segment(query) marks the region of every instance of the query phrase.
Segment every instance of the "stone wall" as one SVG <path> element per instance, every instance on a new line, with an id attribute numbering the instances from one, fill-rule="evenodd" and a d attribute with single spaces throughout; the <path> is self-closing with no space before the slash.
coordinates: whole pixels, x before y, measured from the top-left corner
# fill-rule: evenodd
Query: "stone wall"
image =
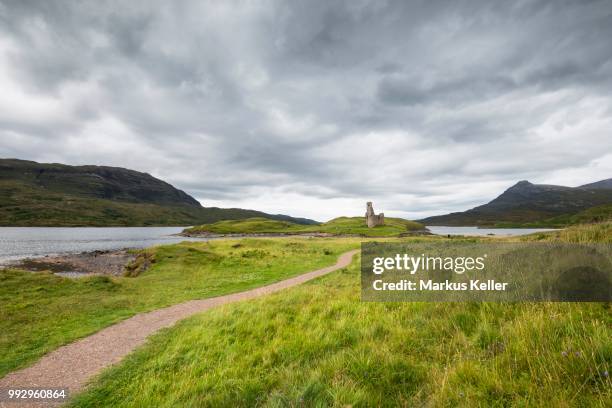
<path id="1" fill-rule="evenodd" d="M 384 213 L 381 213 L 377 215 L 374 212 L 373 205 L 372 207 L 372 202 L 367 202 L 367 208 L 365 217 L 367 228 L 372 228 L 378 225 L 384 225 Z"/>

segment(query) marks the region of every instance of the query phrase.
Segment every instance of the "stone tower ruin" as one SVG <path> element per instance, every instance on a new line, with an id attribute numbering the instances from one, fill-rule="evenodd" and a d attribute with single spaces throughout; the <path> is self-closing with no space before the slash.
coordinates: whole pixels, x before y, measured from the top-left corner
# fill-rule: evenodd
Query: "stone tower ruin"
<path id="1" fill-rule="evenodd" d="M 368 228 L 372 228 L 378 225 L 384 225 L 384 213 L 381 213 L 377 215 L 375 214 L 373 209 L 372 202 L 367 202 L 367 209 L 365 217 Z"/>

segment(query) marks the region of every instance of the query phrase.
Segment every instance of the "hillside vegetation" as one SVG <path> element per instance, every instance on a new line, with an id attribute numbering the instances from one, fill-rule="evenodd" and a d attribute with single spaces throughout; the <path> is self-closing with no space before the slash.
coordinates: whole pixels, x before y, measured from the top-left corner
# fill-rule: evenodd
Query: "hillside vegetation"
<path id="1" fill-rule="evenodd" d="M 576 214 L 566 214 L 546 219 L 538 222 L 520 223 L 499 223 L 494 226 L 498 227 L 507 228 L 517 227 L 538 228 L 562 228 L 568 226 L 582 224 L 590 224 L 608 221 L 612 221 L 612 204 L 608 204 L 594 207 L 581 211 Z"/>
<path id="2" fill-rule="evenodd" d="M 612 203 L 612 179 L 608 179 L 578 187 L 571 187 L 533 184 L 527 181 L 519 182 L 488 203 L 463 212 L 458 212 L 439 216 L 429 217 L 419 221 L 427 225 L 468 226 L 526 227 L 533 226 L 539 226 L 543 227 L 562 226 L 591 221 L 602 216 L 596 212 L 602 210 L 609 213 L 609 207 Z"/>
<path id="3" fill-rule="evenodd" d="M 269 214 L 253 210 L 235 209 L 203 208 L 197 200 L 167 183 L 148 174 L 122 168 L 99 166 L 69 166 L 58 164 L 45 164 L 20 160 L 0 159 L 0 226 L 118 226 L 191 225 L 214 222 L 226 219 L 241 219 L 255 217 L 284 220 L 306 224 L 315 223 L 311 220 Z"/>
<path id="4" fill-rule="evenodd" d="M 612 382 L 609 375 L 612 365 L 612 314 L 608 303 L 372 303 L 360 301 L 359 260 L 355 259 L 350 267 L 292 289 L 256 300 L 227 306 L 200 314 L 152 337 L 148 343 L 117 366 L 106 370 L 88 390 L 71 403 L 75 407 L 116 406 L 271 406 L 449 406 L 608 406 L 612 396 Z M 601 237 L 609 233 L 609 225 L 570 228 L 567 236 L 546 235 L 547 239 Z"/>
<path id="5" fill-rule="evenodd" d="M 218 234 L 222 235 L 241 234 L 319 234 L 368 236 L 375 237 L 396 236 L 417 231 L 424 231 L 425 227 L 421 224 L 416 222 L 397 218 L 385 218 L 385 225 L 369 228 L 365 224 L 364 217 L 340 217 L 318 225 L 299 225 L 291 222 L 270 220 L 259 218 L 253 218 L 242 220 L 221 221 L 189 228 L 183 232 L 187 235 L 196 235 Z"/>

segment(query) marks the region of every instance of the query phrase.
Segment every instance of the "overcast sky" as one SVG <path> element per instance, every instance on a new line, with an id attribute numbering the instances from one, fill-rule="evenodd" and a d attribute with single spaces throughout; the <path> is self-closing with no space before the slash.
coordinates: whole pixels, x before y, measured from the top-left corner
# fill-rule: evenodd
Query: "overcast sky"
<path id="1" fill-rule="evenodd" d="M 51 162 L 121 166 L 150 173 L 190 193 L 206 206 L 240 207 L 326 220 L 339 215 L 363 215 L 366 201 L 373 201 L 377 212 L 412 218 L 463 210 L 488 201 L 519 180 L 573 186 L 612 177 L 612 1 L 374 1 L 134 1 L 0 1 L 0 156 Z"/>

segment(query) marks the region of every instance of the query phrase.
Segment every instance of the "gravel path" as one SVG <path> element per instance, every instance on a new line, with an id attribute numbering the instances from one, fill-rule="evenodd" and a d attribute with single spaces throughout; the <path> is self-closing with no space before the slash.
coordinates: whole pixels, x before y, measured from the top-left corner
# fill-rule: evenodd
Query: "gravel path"
<path id="1" fill-rule="evenodd" d="M 44 356 L 32 366 L 10 373 L 0 380 L 0 389 L 13 388 L 30 388 L 41 387 L 68 388 L 71 395 L 79 393 L 91 378 L 107 367 L 118 362 L 137 347 L 143 344 L 148 336 L 163 328 L 171 326 L 178 321 L 200 312 L 225 304 L 252 299 L 286 289 L 348 266 L 358 250 L 352 250 L 341 255 L 335 265 L 327 267 L 278 282 L 246 291 L 202 300 L 194 300 L 146 313 L 139 314 L 87 337 L 62 347 Z M 46 406 L 57 405 L 49 402 L 41 404 L 26 404 L 0 401 L 0 407 Z"/>

